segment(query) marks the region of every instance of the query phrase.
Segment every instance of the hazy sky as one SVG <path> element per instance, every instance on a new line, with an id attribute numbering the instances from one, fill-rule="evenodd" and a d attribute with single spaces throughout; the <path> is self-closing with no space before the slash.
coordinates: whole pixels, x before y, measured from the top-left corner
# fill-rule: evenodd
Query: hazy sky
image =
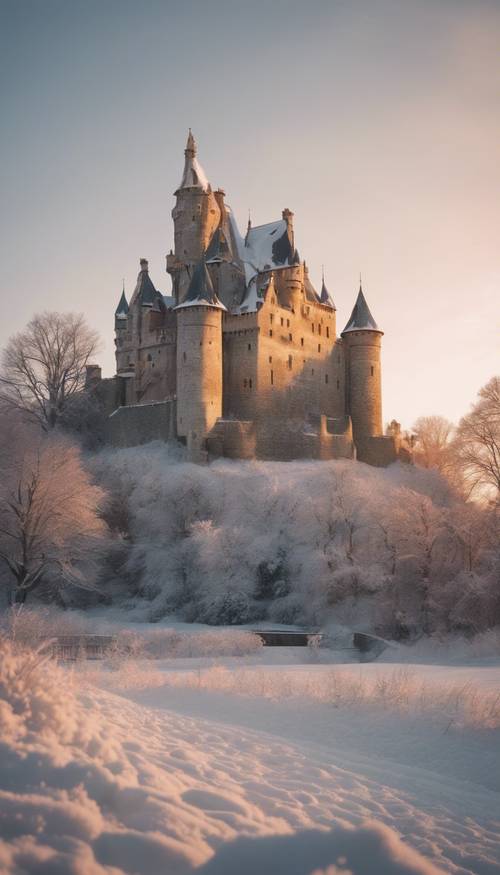
<path id="1" fill-rule="evenodd" d="M 254 225 L 279 218 L 285 205 L 295 212 L 296 242 L 316 284 L 320 282 L 322 263 L 338 308 L 338 330 L 344 328 L 354 303 L 360 270 L 367 300 L 385 335 L 383 342 L 384 417 L 410 425 L 418 415 L 439 413 L 455 420 L 468 409 L 479 388 L 498 370 L 498 309 L 500 277 L 500 0 L 107 0 L 0 0 L 0 203 L 1 295 L 0 346 L 37 311 L 48 309 L 82 311 L 103 336 L 102 364 L 107 375 L 114 373 L 113 316 L 124 278 L 130 296 L 142 256 L 149 258 L 151 278 L 163 293 L 171 289 L 164 256 L 173 244 L 172 194 L 181 177 L 187 128 L 193 127 L 201 161 L 214 188 L 222 186 L 243 228 L 250 208 Z"/>

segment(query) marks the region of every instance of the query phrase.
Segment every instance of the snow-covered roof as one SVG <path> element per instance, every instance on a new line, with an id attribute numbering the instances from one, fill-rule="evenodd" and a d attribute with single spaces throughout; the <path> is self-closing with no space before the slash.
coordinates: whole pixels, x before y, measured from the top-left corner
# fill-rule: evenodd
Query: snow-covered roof
<path id="1" fill-rule="evenodd" d="M 178 309 L 195 306 L 210 306 L 225 310 L 227 309 L 219 300 L 215 292 L 205 261 L 202 259 L 196 266 L 192 276 L 185 301 L 179 304 L 175 309 Z"/>
<path id="2" fill-rule="evenodd" d="M 142 306 L 153 307 L 159 303 L 163 298 L 155 288 L 149 276 L 148 267 L 148 261 L 143 258 L 140 261 L 141 270 L 138 275 L 136 286 L 131 299 L 130 306 L 132 306 L 138 299 Z"/>
<path id="3" fill-rule="evenodd" d="M 244 244 L 243 260 L 254 266 L 255 273 L 288 265 L 294 254 L 289 237 L 287 223 L 284 219 L 248 229 Z"/>
<path id="4" fill-rule="evenodd" d="M 374 331 L 383 333 L 375 321 L 370 311 L 363 293 L 361 285 L 360 286 L 358 296 L 350 318 L 341 335 L 350 332 L 363 330 Z"/>
<path id="5" fill-rule="evenodd" d="M 176 310 L 184 309 L 185 308 L 199 306 L 208 306 L 226 311 L 228 310 L 221 301 L 216 297 L 215 297 L 214 301 L 210 301 L 203 297 L 199 297 L 191 300 L 187 300 L 180 304 L 175 307 Z"/>
<path id="6" fill-rule="evenodd" d="M 189 188 L 198 188 L 206 192 L 209 187 L 208 179 L 196 156 L 197 148 L 190 128 L 185 151 L 185 161 L 184 170 L 181 182 L 178 189 Z"/>
<path id="7" fill-rule="evenodd" d="M 231 235 L 231 242 L 244 269 L 245 279 L 247 289 L 241 305 L 231 312 L 239 313 L 253 312 L 262 301 L 266 283 L 258 283 L 257 278 L 259 274 L 282 269 L 288 267 L 295 255 L 289 238 L 287 222 L 283 219 L 262 225 L 249 228 L 245 237 L 242 237 L 230 206 L 225 204 Z"/>
<path id="8" fill-rule="evenodd" d="M 175 298 L 174 296 L 164 295 L 162 293 L 162 298 L 165 305 L 168 309 L 175 307 Z"/>

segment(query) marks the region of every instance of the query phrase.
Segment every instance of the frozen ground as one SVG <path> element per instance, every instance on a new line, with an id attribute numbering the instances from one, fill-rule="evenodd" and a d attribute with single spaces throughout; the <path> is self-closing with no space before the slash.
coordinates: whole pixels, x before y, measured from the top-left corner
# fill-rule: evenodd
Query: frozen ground
<path id="1" fill-rule="evenodd" d="M 489 658 L 456 665 L 379 663 L 360 665 L 317 663 L 308 651 L 268 649 L 243 657 L 203 657 L 161 661 L 117 660 L 62 670 L 5 650 L 1 664 L 0 709 L 1 749 L 0 831 L 4 841 L 0 851 L 0 872 L 63 875 L 212 873 L 216 875 L 309 875 L 314 872 L 363 875 L 444 872 L 489 875 L 500 872 L 500 702 L 500 661 Z"/>

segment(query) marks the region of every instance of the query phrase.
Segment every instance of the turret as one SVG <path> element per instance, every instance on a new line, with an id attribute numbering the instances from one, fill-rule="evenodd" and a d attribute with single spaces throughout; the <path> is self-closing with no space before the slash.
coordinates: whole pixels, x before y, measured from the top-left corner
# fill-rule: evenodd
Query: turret
<path id="1" fill-rule="evenodd" d="M 179 186 L 175 192 L 176 202 L 172 215 L 174 222 L 174 252 L 167 255 L 167 271 L 172 275 L 173 293 L 178 304 L 182 303 L 186 298 L 189 285 L 196 265 L 203 256 L 221 217 L 220 200 L 213 193 L 204 171 L 197 158 L 197 147 L 190 129 L 185 150 L 185 159 L 183 175 Z"/>
<path id="2" fill-rule="evenodd" d="M 222 314 L 225 309 L 216 296 L 205 261 L 203 258 L 196 266 L 184 301 L 176 307 L 177 325 L 177 434 L 186 440 L 190 458 L 194 461 L 202 460 L 205 455 L 205 438 L 218 418 L 222 416 Z"/>
<path id="3" fill-rule="evenodd" d="M 320 295 L 320 303 L 329 308 L 333 311 L 332 313 L 333 323 L 332 328 L 333 336 L 336 336 L 336 306 L 334 302 L 333 298 L 327 288 L 325 282 L 324 269 L 322 272 L 322 285 Z"/>
<path id="4" fill-rule="evenodd" d="M 284 270 L 279 282 L 280 290 L 280 300 L 284 307 L 288 307 L 292 310 L 299 312 L 301 303 L 303 299 L 304 283 L 304 265 L 301 263 L 299 254 L 295 248 L 295 237 L 293 229 L 293 212 L 286 207 L 281 214 L 282 219 L 286 224 L 286 231 L 283 239 L 285 243 L 289 248 L 288 263 L 289 267 Z"/>
<path id="5" fill-rule="evenodd" d="M 125 293 L 125 287 L 123 283 L 122 293 L 115 313 L 115 330 L 116 332 L 124 330 L 127 328 L 127 320 L 129 311 L 129 307 Z"/>
<path id="6" fill-rule="evenodd" d="M 381 368 L 381 340 L 383 333 L 377 325 L 368 307 L 360 282 L 359 293 L 350 318 L 341 335 L 346 348 L 347 378 L 346 382 L 347 398 L 347 411 L 352 419 L 354 442 L 357 444 L 370 437 L 382 435 Z"/>
<path id="7" fill-rule="evenodd" d="M 320 302 L 335 311 L 337 309 L 332 296 L 330 294 L 326 286 L 325 281 L 324 270 L 322 273 L 322 285 L 320 295 Z"/>

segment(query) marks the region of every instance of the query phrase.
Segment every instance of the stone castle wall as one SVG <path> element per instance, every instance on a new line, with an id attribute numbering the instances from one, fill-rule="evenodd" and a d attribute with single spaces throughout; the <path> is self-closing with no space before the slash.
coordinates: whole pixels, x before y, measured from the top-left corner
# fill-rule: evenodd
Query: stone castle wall
<path id="1" fill-rule="evenodd" d="M 259 424 L 253 421 L 229 420 L 219 420 L 208 436 L 207 441 L 208 455 L 216 458 L 221 456 L 236 459 L 254 459 L 289 461 L 300 459 L 325 459 L 354 458 L 354 448 L 349 427 L 342 433 L 329 432 L 327 417 L 321 417 L 317 428 L 288 421 L 281 422 L 275 418 Z"/>
<path id="2" fill-rule="evenodd" d="M 112 413 L 107 422 L 107 439 L 112 446 L 119 447 L 129 447 L 147 443 L 154 440 L 175 440 L 176 401 L 170 400 L 168 401 L 148 403 L 119 407 Z"/>

